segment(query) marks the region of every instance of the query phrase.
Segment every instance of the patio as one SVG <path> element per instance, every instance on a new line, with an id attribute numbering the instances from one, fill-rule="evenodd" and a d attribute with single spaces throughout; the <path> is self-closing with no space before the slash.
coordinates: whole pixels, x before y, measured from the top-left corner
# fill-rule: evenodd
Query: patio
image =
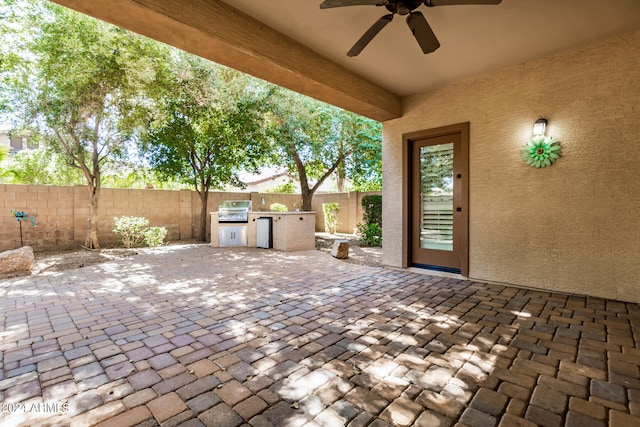
<path id="1" fill-rule="evenodd" d="M 99 265 L 54 274 L 4 280 L 0 286 L 0 365 L 1 425 L 110 426 L 158 425 L 211 426 L 370 426 L 403 425 L 426 426 L 640 426 L 640 333 L 640 307 L 636 304 L 485 284 L 341 262 L 320 251 L 285 253 L 255 249 L 213 249 L 206 245 L 169 246 L 154 252 Z"/>

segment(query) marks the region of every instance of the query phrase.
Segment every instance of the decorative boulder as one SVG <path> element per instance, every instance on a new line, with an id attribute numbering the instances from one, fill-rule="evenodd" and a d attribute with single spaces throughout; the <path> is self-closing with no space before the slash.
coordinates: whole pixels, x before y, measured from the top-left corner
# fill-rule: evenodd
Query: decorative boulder
<path id="1" fill-rule="evenodd" d="M 332 256 L 339 259 L 344 259 L 348 258 L 349 244 L 348 240 L 335 240 L 331 253 Z"/>
<path id="2" fill-rule="evenodd" d="M 10 277 L 24 275 L 31 275 L 31 268 L 35 260 L 34 254 L 32 248 L 29 246 L 25 246 L 18 249 L 6 251 L 0 253 L 0 277 Z"/>

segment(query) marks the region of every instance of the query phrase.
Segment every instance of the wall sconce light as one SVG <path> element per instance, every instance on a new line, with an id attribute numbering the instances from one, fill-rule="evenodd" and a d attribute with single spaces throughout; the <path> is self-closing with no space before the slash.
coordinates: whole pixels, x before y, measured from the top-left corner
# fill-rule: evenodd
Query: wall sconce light
<path id="1" fill-rule="evenodd" d="M 543 168 L 552 165 L 561 155 L 561 149 L 560 142 L 551 137 L 545 136 L 547 121 L 544 117 L 540 117 L 533 125 L 533 135 L 527 144 L 522 148 L 522 158 L 528 165 L 537 168 Z"/>
<path id="2" fill-rule="evenodd" d="M 542 136 L 545 134 L 545 130 L 548 122 L 545 118 L 541 117 L 539 117 L 539 119 L 534 123 L 533 128 L 533 135 L 536 136 Z"/>

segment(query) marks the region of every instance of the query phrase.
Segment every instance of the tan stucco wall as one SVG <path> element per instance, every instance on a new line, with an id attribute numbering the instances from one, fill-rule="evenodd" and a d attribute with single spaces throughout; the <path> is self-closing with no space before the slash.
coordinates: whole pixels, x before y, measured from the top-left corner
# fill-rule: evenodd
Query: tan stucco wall
<path id="1" fill-rule="evenodd" d="M 383 124 L 384 210 L 384 262 L 389 265 L 401 266 L 402 223 L 398 213 L 402 206 L 402 133 L 470 121 L 470 278 L 640 302 L 640 135 L 640 32 L 635 32 L 459 83 L 437 91 L 406 99 L 404 117 Z M 521 159 L 521 148 L 531 135 L 532 124 L 541 114 L 550 121 L 546 134 L 562 141 L 563 156 L 555 165 L 539 170 L 527 166 Z"/>

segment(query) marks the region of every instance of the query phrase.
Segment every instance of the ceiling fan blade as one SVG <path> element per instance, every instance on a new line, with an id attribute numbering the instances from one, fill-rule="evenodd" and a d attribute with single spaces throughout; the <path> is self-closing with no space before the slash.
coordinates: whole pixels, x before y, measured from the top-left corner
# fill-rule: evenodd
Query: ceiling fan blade
<path id="1" fill-rule="evenodd" d="M 388 14 L 383 16 L 374 23 L 354 45 L 347 54 L 350 57 L 357 56 L 369 43 L 393 18 L 393 14 Z"/>
<path id="2" fill-rule="evenodd" d="M 386 0 L 326 0 L 321 3 L 320 8 L 322 9 L 338 7 L 350 6 L 367 5 L 371 5 L 380 6 L 386 4 Z"/>
<path id="3" fill-rule="evenodd" d="M 418 12 L 411 12 L 407 18 L 407 23 L 425 55 L 436 50 L 440 47 L 440 43 L 422 13 Z"/>
<path id="4" fill-rule="evenodd" d="M 424 4 L 429 7 L 439 6 L 454 5 L 496 5 L 500 4 L 503 0 L 425 0 Z"/>

